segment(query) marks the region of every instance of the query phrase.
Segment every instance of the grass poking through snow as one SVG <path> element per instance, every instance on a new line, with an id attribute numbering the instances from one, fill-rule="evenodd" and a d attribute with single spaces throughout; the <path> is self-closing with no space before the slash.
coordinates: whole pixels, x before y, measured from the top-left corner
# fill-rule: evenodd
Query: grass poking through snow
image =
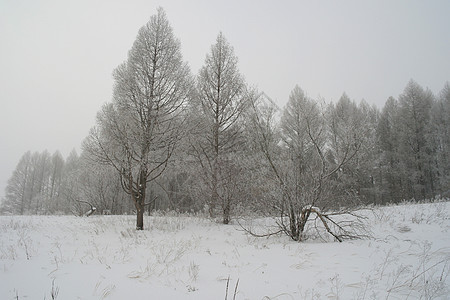
<path id="1" fill-rule="evenodd" d="M 129 298 L 192 299 L 307 299 L 447 299 L 450 292 L 450 203 L 443 203 L 408 204 L 386 207 L 378 207 L 365 211 L 372 238 L 336 243 L 312 239 L 304 243 L 297 243 L 284 236 L 277 235 L 266 238 L 257 238 L 247 235 L 236 225 L 222 225 L 202 217 L 171 214 L 146 217 L 144 231 L 134 231 L 135 216 L 94 216 L 87 218 L 68 216 L 0 216 L 0 299 L 121 299 Z M 267 224 L 271 220 L 263 220 L 253 224 Z"/>

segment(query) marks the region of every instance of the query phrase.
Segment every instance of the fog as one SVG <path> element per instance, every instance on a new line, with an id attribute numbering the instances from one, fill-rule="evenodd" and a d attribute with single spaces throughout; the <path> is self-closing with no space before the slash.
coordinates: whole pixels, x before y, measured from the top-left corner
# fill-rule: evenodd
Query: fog
<path id="1" fill-rule="evenodd" d="M 351 1 L 332 2 L 328 1 L 244 1 L 78 1 L 69 3 L 58 1 L 0 1 L 0 199 L 4 194 L 6 183 L 24 151 L 59 150 L 65 158 L 73 148 L 79 151 L 81 142 L 95 123 L 95 117 L 102 104 L 110 100 L 113 83 L 111 73 L 116 66 L 125 60 L 139 29 L 160 6 L 164 8 L 176 35 L 180 39 L 184 58 L 190 64 L 193 75 L 197 73 L 220 30 L 233 46 L 239 59 L 239 67 L 247 82 L 263 91 L 282 107 L 287 101 L 291 90 L 297 84 L 312 97 L 322 97 L 328 101 L 338 100 L 343 92 L 358 101 L 362 99 L 381 108 L 389 96 L 397 97 L 411 78 L 437 94 L 450 79 L 450 20 L 448 16 L 450 1 L 379 1 L 371 3 Z"/>

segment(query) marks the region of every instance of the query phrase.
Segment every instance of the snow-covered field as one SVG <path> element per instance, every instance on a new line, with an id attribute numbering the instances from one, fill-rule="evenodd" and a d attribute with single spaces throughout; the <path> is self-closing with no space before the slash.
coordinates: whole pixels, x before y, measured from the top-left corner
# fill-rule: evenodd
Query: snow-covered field
<path id="1" fill-rule="evenodd" d="M 318 240 L 296 243 L 283 236 L 256 238 L 245 234 L 238 225 L 222 225 L 202 217 L 169 215 L 146 217 L 146 231 L 134 231 L 135 216 L 93 216 L 86 218 L 67 216 L 0 216 L 0 299 L 227 299 L 317 299 L 450 299 L 450 202 L 427 204 L 409 204 L 379 208 L 364 212 L 373 237 L 370 239 L 325 243 Z"/>

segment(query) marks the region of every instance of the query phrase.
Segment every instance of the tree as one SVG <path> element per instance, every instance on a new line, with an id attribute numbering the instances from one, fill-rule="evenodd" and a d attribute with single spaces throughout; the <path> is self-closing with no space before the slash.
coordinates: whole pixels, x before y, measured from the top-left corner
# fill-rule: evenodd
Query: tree
<path id="1" fill-rule="evenodd" d="M 215 215 L 214 210 L 218 203 L 221 207 L 224 225 L 229 223 L 232 206 L 236 199 L 237 184 L 235 180 L 240 168 L 236 163 L 233 155 L 240 150 L 243 142 L 241 125 L 239 127 L 239 120 L 247 104 L 245 83 L 237 68 L 237 58 L 232 47 L 220 32 L 215 43 L 206 57 L 204 66 L 200 70 L 197 80 L 198 102 L 201 109 L 201 116 L 199 121 L 201 130 L 192 144 L 197 158 L 202 168 L 203 178 L 210 194 L 209 206 L 211 216 Z"/>
<path id="2" fill-rule="evenodd" d="M 5 191 L 5 196 L 1 209 L 2 212 L 15 213 L 23 215 L 26 211 L 28 206 L 27 203 L 29 201 L 28 190 L 29 183 L 30 179 L 31 169 L 31 152 L 29 151 L 22 156 L 11 177 L 8 181 Z"/>
<path id="3" fill-rule="evenodd" d="M 274 109 L 270 105 L 254 103 L 253 108 L 254 112 L 253 121 L 254 130 L 260 150 L 266 160 L 270 173 L 267 177 L 272 181 L 271 185 L 276 192 L 269 196 L 264 198 L 262 205 L 271 209 L 269 213 L 278 215 L 276 222 L 280 232 L 284 232 L 294 240 L 299 241 L 305 239 L 304 232 L 308 221 L 314 214 L 320 221 L 326 230 L 339 241 L 357 236 L 352 233 L 354 222 L 340 223 L 333 220 L 333 215 L 338 214 L 326 212 L 331 208 L 337 209 L 340 203 L 333 203 L 334 194 L 337 190 L 337 177 L 343 168 L 356 154 L 360 148 L 363 141 L 361 136 L 357 131 L 356 123 L 351 125 L 343 123 L 339 118 L 334 118 L 336 129 L 339 128 L 339 134 L 331 135 L 327 120 L 327 110 L 323 103 L 309 99 L 297 85 L 291 93 L 289 100 L 283 112 L 280 123 L 280 139 L 277 139 L 277 129 L 274 125 L 273 118 Z"/>
<path id="4" fill-rule="evenodd" d="M 49 152 L 46 150 L 41 153 L 36 153 L 33 155 L 34 159 L 33 166 L 33 178 L 31 190 L 31 205 L 35 205 L 34 212 L 36 214 L 45 212 L 44 207 L 45 202 L 48 198 L 47 195 L 49 188 L 50 166 L 51 157 Z"/>
<path id="5" fill-rule="evenodd" d="M 140 29 L 126 61 L 116 68 L 113 75 L 115 83 L 112 103 L 106 104 L 98 114 L 96 127 L 92 129 L 84 144 L 84 148 L 96 162 L 112 165 L 120 173 L 123 190 L 129 194 L 137 212 L 137 219 L 136 228 L 141 231 L 144 227 L 143 220 L 147 183 L 155 179 L 163 173 L 174 150 L 183 128 L 184 110 L 192 90 L 192 82 L 188 65 L 182 61 L 179 41 L 174 37 L 172 29 L 162 8 L 159 8 L 157 14 L 151 17 L 149 22 Z"/>
<path id="6" fill-rule="evenodd" d="M 91 164 L 83 155 L 80 161 L 82 168 L 78 179 L 79 191 L 78 196 L 73 204 L 76 214 L 81 215 L 85 213 L 87 209 L 86 202 L 95 207 L 100 213 L 119 214 L 132 211 L 132 209 L 129 209 L 131 202 L 121 186 L 121 179 L 119 173 L 110 165 Z"/>
<path id="7" fill-rule="evenodd" d="M 376 131 L 377 139 L 377 145 L 380 150 L 380 162 L 378 175 L 379 181 L 378 185 L 381 187 L 381 200 L 383 204 L 387 202 L 402 200 L 404 185 L 403 177 L 400 171 L 400 154 L 399 149 L 400 145 L 399 134 L 399 123 L 398 116 L 399 106 L 398 102 L 395 98 L 391 97 L 387 99 L 387 100 L 382 110 Z"/>
<path id="8" fill-rule="evenodd" d="M 337 105 L 329 104 L 327 120 L 330 141 L 328 149 L 329 156 L 336 161 L 342 161 L 346 159 L 342 156 L 347 154 L 347 145 L 353 144 L 358 147 L 352 159 L 347 161 L 337 173 L 338 177 L 336 181 L 341 187 L 334 194 L 334 199 L 339 199 L 339 203 L 342 205 L 344 201 L 350 201 L 352 198 L 360 201 L 362 197 L 371 197 L 373 201 L 373 191 L 369 192 L 373 187 L 373 167 L 374 155 L 371 148 L 375 143 L 371 139 L 376 125 L 377 119 L 376 112 L 362 101 L 359 105 L 354 102 L 344 93 L 336 104 Z M 362 200 L 369 201 L 367 198 Z"/>
<path id="9" fill-rule="evenodd" d="M 400 142 L 400 155 L 404 170 L 406 170 L 408 174 L 407 180 L 408 184 L 409 196 L 416 199 L 424 199 L 427 197 L 432 197 L 434 193 L 435 176 L 432 169 L 432 159 L 433 154 L 429 144 L 430 122 L 430 112 L 435 98 L 429 90 L 425 90 L 417 83 L 411 80 L 405 88 L 403 93 L 399 97 L 399 120 Z"/>
<path id="10" fill-rule="evenodd" d="M 67 208 L 59 202 L 61 201 L 60 195 L 63 172 L 65 163 L 64 159 L 60 153 L 60 152 L 56 151 L 51 158 L 50 164 L 51 168 L 50 172 L 49 185 L 50 185 L 48 193 L 48 210 L 52 212 L 64 211 Z"/>
<path id="11" fill-rule="evenodd" d="M 377 146 L 377 141 L 376 131 L 380 116 L 380 110 L 374 105 L 370 106 L 364 99 L 359 104 L 358 109 L 359 117 L 366 121 L 361 124 L 361 130 L 363 134 L 364 141 L 354 160 L 351 163 L 356 170 L 354 173 L 354 178 L 357 183 L 357 191 L 361 199 L 365 203 L 381 204 L 381 195 L 379 187 L 377 184 L 379 178 L 377 177 L 379 173 L 378 170 L 380 163 L 380 152 Z"/>
<path id="12" fill-rule="evenodd" d="M 28 150 L 22 157 L 8 182 L 6 189 L 5 203 L 3 205 L 3 211 L 15 214 L 33 213 L 38 214 L 43 213 L 47 214 L 51 213 L 67 211 L 64 203 L 60 203 L 61 199 L 60 194 L 62 183 L 63 171 L 65 162 L 60 153 L 56 151 L 51 157 L 48 151 L 30 153 Z"/>
<path id="13" fill-rule="evenodd" d="M 450 197 L 450 85 L 447 81 L 438 98 L 434 103 L 431 112 L 431 116 L 432 140 L 430 141 L 434 147 L 436 153 L 435 160 L 435 166 L 437 175 L 436 188 L 436 192 L 442 196 L 446 197 Z"/>
<path id="14" fill-rule="evenodd" d="M 64 206 L 64 211 L 67 213 L 71 213 L 76 215 L 80 215 L 77 209 L 79 205 L 78 201 L 79 201 L 82 196 L 82 193 L 80 181 L 83 179 L 85 174 L 82 174 L 83 165 L 79 156 L 75 149 L 70 152 L 70 153 L 66 160 L 63 171 L 63 176 L 62 176 L 60 192 L 62 201 Z"/>

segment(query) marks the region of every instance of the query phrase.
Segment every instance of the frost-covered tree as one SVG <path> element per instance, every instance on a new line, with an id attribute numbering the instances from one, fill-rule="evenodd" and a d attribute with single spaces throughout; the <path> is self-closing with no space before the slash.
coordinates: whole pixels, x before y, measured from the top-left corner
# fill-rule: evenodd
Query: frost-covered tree
<path id="1" fill-rule="evenodd" d="M 340 241 L 345 238 L 353 237 L 352 230 L 355 228 L 349 228 L 332 220 L 332 216 L 326 213 L 331 208 L 337 209 L 341 205 L 335 195 L 340 188 L 338 178 L 341 171 L 355 156 L 359 150 L 363 141 L 362 136 L 357 132 L 359 123 L 364 121 L 344 120 L 339 117 L 331 117 L 324 103 L 310 98 L 297 86 L 291 93 L 289 100 L 281 115 L 280 128 L 281 139 L 277 139 L 277 130 L 273 122 L 273 114 L 275 110 L 266 105 L 253 105 L 254 113 L 253 124 L 257 139 L 256 143 L 264 157 L 270 171 L 267 177 L 271 182 L 271 187 L 275 191 L 265 197 L 260 205 L 271 209 L 271 214 L 278 216 L 276 221 L 281 232 L 285 233 L 294 240 L 300 241 L 305 238 L 304 233 L 308 220 L 315 215 L 321 221 L 328 232 Z M 335 132 L 333 134 L 328 122 L 332 118 Z"/>
<path id="2" fill-rule="evenodd" d="M 407 172 L 407 189 L 410 198 L 423 199 L 434 196 L 435 175 L 432 169 L 433 152 L 430 146 L 429 140 L 430 136 L 430 113 L 433 103 L 434 97 L 430 90 L 425 90 L 417 83 L 411 80 L 405 88 L 403 93 L 399 97 L 399 110 L 398 119 L 401 144 L 399 150 L 403 169 Z"/>
<path id="3" fill-rule="evenodd" d="M 377 127 L 377 135 L 379 154 L 379 163 L 377 169 L 377 179 L 376 186 L 382 197 L 382 202 L 396 202 L 406 199 L 414 199 L 419 200 L 440 196 L 447 197 L 449 188 L 448 162 L 450 138 L 449 137 L 450 89 L 447 83 L 437 99 L 428 89 L 423 88 L 412 79 L 397 100 L 391 97 L 386 102 L 381 114 Z"/>
<path id="4" fill-rule="evenodd" d="M 41 153 L 34 153 L 32 159 L 33 157 L 33 169 L 31 187 L 31 205 L 34 206 L 34 214 L 45 213 L 43 206 L 48 198 L 49 182 L 50 173 L 51 165 L 51 154 L 46 150 Z"/>
<path id="5" fill-rule="evenodd" d="M 359 103 L 358 110 L 364 121 L 364 123 L 360 125 L 364 140 L 359 150 L 353 164 L 353 160 L 351 163 L 356 169 L 354 176 L 357 183 L 356 187 L 361 200 L 365 203 L 372 203 L 381 204 L 381 193 L 379 188 L 377 185 L 379 172 L 378 171 L 380 160 L 380 152 L 377 146 L 378 139 L 377 141 L 376 131 L 380 116 L 380 110 L 374 105 L 371 106 L 363 100 Z"/>
<path id="6" fill-rule="evenodd" d="M 29 185 L 31 174 L 31 152 L 27 151 L 21 158 L 12 175 L 8 181 L 5 191 L 5 197 L 2 203 L 1 211 L 4 213 L 23 214 L 25 213 L 28 207 L 28 203 L 30 196 L 28 195 L 29 191 Z"/>
<path id="7" fill-rule="evenodd" d="M 399 106 L 398 102 L 395 98 L 391 97 L 387 99 L 387 100 L 381 112 L 379 121 L 377 125 L 376 133 L 377 139 L 377 147 L 379 150 L 379 156 L 380 162 L 378 166 L 377 178 L 378 178 L 377 187 L 379 185 L 381 201 L 382 203 L 391 202 L 395 202 L 401 200 L 403 196 L 405 185 L 403 173 L 400 166 L 400 159 L 399 118 L 398 120 Z"/>
<path id="8" fill-rule="evenodd" d="M 52 214 L 56 212 L 67 212 L 67 208 L 63 202 L 63 198 L 60 193 L 62 188 L 63 172 L 65 162 L 61 154 L 57 151 L 51 156 L 48 151 L 30 153 L 28 150 L 22 157 L 8 182 L 5 199 L 2 210 L 9 213 L 18 214 Z"/>
<path id="9" fill-rule="evenodd" d="M 442 196 L 446 197 L 450 197 L 450 84 L 447 82 L 434 103 L 431 112 L 431 131 L 430 142 L 436 154 L 434 164 L 437 178 L 436 183 L 436 192 Z"/>
<path id="10" fill-rule="evenodd" d="M 348 154 L 346 145 L 353 145 L 359 147 L 353 158 L 346 163 L 337 173 L 338 180 L 335 180 L 342 186 L 335 195 L 335 199 L 340 199 L 340 203 L 353 199 L 359 199 L 362 197 L 368 197 L 373 199 L 372 191 L 368 191 L 373 188 L 373 169 L 374 154 L 371 149 L 375 142 L 373 138 L 377 120 L 377 111 L 362 102 L 358 105 L 355 101 L 353 101 L 344 93 L 336 104 L 330 104 L 328 108 L 327 122 L 329 129 L 329 140 L 328 154 L 331 159 L 335 161 L 340 161 L 345 160 L 344 156 Z M 370 201 L 368 198 L 364 200 Z"/>
<path id="11" fill-rule="evenodd" d="M 50 163 L 49 182 L 49 186 L 47 196 L 48 201 L 47 202 L 47 210 L 51 213 L 58 212 L 62 212 L 66 209 L 65 204 L 60 196 L 61 196 L 61 186 L 63 175 L 65 161 L 60 152 L 56 151 L 51 157 Z"/>
<path id="12" fill-rule="evenodd" d="M 195 154 L 201 166 L 204 182 L 210 197 L 208 203 L 211 216 L 213 216 L 215 208 L 219 205 L 223 218 L 223 223 L 229 223 L 232 206 L 236 202 L 239 188 L 237 178 L 240 172 L 240 168 L 236 156 L 241 149 L 244 142 L 242 138 L 242 128 L 239 121 L 247 105 L 246 88 L 244 80 L 239 72 L 237 64 L 238 60 L 232 47 L 220 32 L 215 43 L 211 46 L 211 52 L 207 54 L 204 65 L 201 69 L 197 78 L 197 82 L 199 114 L 198 122 L 200 130 L 192 143 Z"/>
<path id="13" fill-rule="evenodd" d="M 77 212 L 78 202 L 82 197 L 82 192 L 80 182 L 83 177 L 82 171 L 83 165 L 79 156 L 74 148 L 69 154 L 64 165 L 63 174 L 61 182 L 60 195 L 60 200 L 64 208 L 65 213 L 78 215 L 81 214 Z"/>
<path id="14" fill-rule="evenodd" d="M 89 208 L 88 204 L 93 206 L 101 214 L 120 214 L 127 213 L 132 211 L 132 206 L 128 196 L 122 189 L 120 176 L 113 166 L 109 165 L 92 164 L 82 156 L 80 162 L 82 166 L 80 176 L 78 179 L 80 191 L 74 205 L 77 214 L 84 214 Z"/>
<path id="15" fill-rule="evenodd" d="M 151 17 L 149 22 L 140 29 L 136 39 L 128 55 L 128 59 L 114 70 L 114 79 L 115 83 L 112 103 L 106 104 L 98 114 L 96 127 L 92 129 L 84 144 L 84 149 L 95 161 L 111 165 L 120 173 L 123 188 L 130 196 L 135 206 L 137 214 L 137 221 L 136 228 L 142 231 L 147 184 L 163 173 L 175 148 L 183 129 L 184 109 L 192 90 L 192 82 L 189 67 L 183 62 L 180 47 L 180 43 L 175 37 L 163 9 L 159 8 L 157 14 Z"/>

